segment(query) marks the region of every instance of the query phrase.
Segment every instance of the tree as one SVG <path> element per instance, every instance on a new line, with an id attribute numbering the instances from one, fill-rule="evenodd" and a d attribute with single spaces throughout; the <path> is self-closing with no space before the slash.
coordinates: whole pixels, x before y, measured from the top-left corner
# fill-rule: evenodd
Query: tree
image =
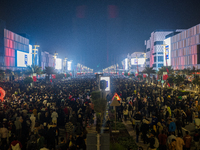
<path id="1" fill-rule="evenodd" d="M 196 84 L 196 89 L 198 85 L 199 87 L 200 85 L 200 78 L 194 78 L 192 82 L 195 86 Z"/>
<path id="2" fill-rule="evenodd" d="M 27 66 L 27 68 L 25 72 L 26 75 L 33 75 L 34 73 L 38 74 L 42 74 L 42 72 L 41 67 L 40 67 L 36 65 L 31 65 L 33 66 Z"/>
<path id="3" fill-rule="evenodd" d="M 50 75 L 56 73 L 55 69 L 53 68 L 55 67 L 45 67 L 44 73 L 47 74 L 47 78 L 49 82 L 50 76 Z"/>
<path id="4" fill-rule="evenodd" d="M 104 117 L 104 115 L 106 111 L 107 100 L 102 98 L 100 98 L 100 93 L 102 92 L 98 91 L 95 91 L 91 93 L 92 97 L 92 102 L 94 106 L 94 110 L 96 113 L 100 113 L 100 117 L 101 123 L 102 125 L 102 121 Z"/>
<path id="5" fill-rule="evenodd" d="M 24 80 L 24 84 L 29 84 L 33 82 L 33 81 L 32 77 L 26 77 Z"/>
<path id="6" fill-rule="evenodd" d="M 172 75 L 167 78 L 167 82 L 171 85 L 174 83 L 175 79 L 176 78 Z"/>
<path id="7" fill-rule="evenodd" d="M 139 74 L 138 76 L 137 74 L 137 79 L 138 77 L 140 81 L 141 80 L 143 79 L 143 76 Z"/>
<path id="8" fill-rule="evenodd" d="M 144 68 L 143 73 L 146 73 L 148 76 L 148 82 L 150 85 L 150 76 L 151 74 L 155 74 L 156 72 L 157 71 L 153 70 L 153 67 L 145 67 L 145 70 Z"/>
<path id="9" fill-rule="evenodd" d="M 184 80 L 184 78 L 182 76 L 178 75 L 177 75 L 174 80 L 174 83 L 177 84 L 175 85 L 179 87 Z"/>
<path id="10" fill-rule="evenodd" d="M 161 76 L 162 76 L 164 72 L 167 72 L 167 68 L 169 73 L 167 74 L 169 75 L 173 74 L 174 70 L 173 70 L 172 66 L 161 66 L 163 67 L 159 68 L 158 75 Z"/>

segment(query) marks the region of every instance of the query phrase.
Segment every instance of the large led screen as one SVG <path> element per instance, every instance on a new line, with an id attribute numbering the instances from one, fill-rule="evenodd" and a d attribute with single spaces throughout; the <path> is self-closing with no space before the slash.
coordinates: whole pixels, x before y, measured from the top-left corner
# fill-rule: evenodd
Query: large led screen
<path id="1" fill-rule="evenodd" d="M 19 51 L 17 51 L 17 67 L 25 67 L 33 65 L 32 64 L 32 54 L 31 53 L 27 53 Z"/>
<path id="2" fill-rule="evenodd" d="M 131 65 L 137 65 L 137 61 L 138 61 L 138 65 L 144 65 L 145 63 L 145 58 L 137 58 L 139 59 L 135 58 L 132 58 L 131 61 Z"/>
<path id="3" fill-rule="evenodd" d="M 125 70 L 128 70 L 128 58 L 126 58 L 125 61 Z"/>
<path id="4" fill-rule="evenodd" d="M 164 56 L 163 55 L 164 59 L 164 66 L 166 66 L 166 57 L 167 59 L 167 65 L 170 66 L 171 66 L 171 38 L 168 38 L 164 40 L 165 47 L 164 45 L 163 50 L 164 48 L 163 52 Z"/>
<path id="5" fill-rule="evenodd" d="M 58 70 L 62 69 L 62 59 L 58 58 L 56 58 L 55 67 L 55 69 L 59 69 Z"/>
<path id="6" fill-rule="evenodd" d="M 107 82 L 107 86 L 105 90 L 106 91 L 110 91 L 110 77 L 102 76 L 101 75 L 100 80 L 105 80 Z"/>
<path id="7" fill-rule="evenodd" d="M 71 71 L 72 68 L 71 67 L 72 61 L 68 61 L 67 64 L 67 70 L 70 71 Z"/>

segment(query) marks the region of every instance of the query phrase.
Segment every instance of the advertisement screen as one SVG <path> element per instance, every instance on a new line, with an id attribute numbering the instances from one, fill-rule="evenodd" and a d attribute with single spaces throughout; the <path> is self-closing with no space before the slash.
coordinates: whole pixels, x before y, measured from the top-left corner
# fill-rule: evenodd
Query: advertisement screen
<path id="1" fill-rule="evenodd" d="M 132 58 L 131 61 L 131 65 L 137 65 L 137 61 L 138 61 L 138 65 L 142 65 L 145 64 L 145 58 L 137 58 L 139 59 L 135 58 Z"/>
<path id="2" fill-rule="evenodd" d="M 128 58 L 126 58 L 125 61 L 125 70 L 128 70 Z"/>
<path id="3" fill-rule="evenodd" d="M 110 91 L 110 77 L 108 77 L 104 76 L 106 77 L 102 76 L 101 75 L 100 80 L 105 80 L 107 82 L 107 86 L 105 90 L 106 91 Z"/>
<path id="4" fill-rule="evenodd" d="M 32 54 L 31 53 L 27 53 L 19 51 L 17 51 L 17 67 L 25 67 L 33 65 L 32 64 Z"/>
<path id="5" fill-rule="evenodd" d="M 72 62 L 70 61 L 68 61 L 67 64 L 67 70 L 70 71 L 71 71 L 72 68 L 71 67 Z"/>
<path id="6" fill-rule="evenodd" d="M 58 70 L 62 69 L 62 59 L 58 58 L 56 58 L 55 67 L 55 69 L 59 69 Z"/>
<path id="7" fill-rule="evenodd" d="M 165 46 L 163 48 L 163 52 L 164 56 L 163 54 L 164 60 L 164 66 L 166 66 L 166 58 L 167 60 L 167 65 L 170 66 L 171 66 L 171 38 L 168 38 L 164 40 Z"/>

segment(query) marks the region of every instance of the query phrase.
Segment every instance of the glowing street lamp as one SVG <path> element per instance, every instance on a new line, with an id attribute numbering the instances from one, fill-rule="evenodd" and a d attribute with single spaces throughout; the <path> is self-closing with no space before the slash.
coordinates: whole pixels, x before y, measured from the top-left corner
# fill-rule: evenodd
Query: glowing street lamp
<path id="1" fill-rule="evenodd" d="M 56 60 L 58 53 L 56 53 L 56 50 L 53 57 L 54 59 L 54 68 L 55 66 Z"/>
<path id="2" fill-rule="evenodd" d="M 38 49 L 36 48 L 41 46 L 37 45 L 34 45 L 34 49 L 32 49 L 33 51 L 32 55 L 33 53 L 34 56 L 34 60 L 33 61 L 34 63 L 33 64 L 35 65 L 35 54 L 36 56 Z"/>

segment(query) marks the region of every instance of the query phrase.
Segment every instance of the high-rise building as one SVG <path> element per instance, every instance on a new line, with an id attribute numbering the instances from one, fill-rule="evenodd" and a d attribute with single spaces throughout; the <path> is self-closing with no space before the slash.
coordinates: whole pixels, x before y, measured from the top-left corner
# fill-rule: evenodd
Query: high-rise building
<path id="1" fill-rule="evenodd" d="M 173 69 L 179 69 L 190 68 L 194 67 L 198 69 L 200 69 L 200 24 L 197 25 L 186 30 L 180 33 L 173 36 L 172 35 L 171 42 L 171 61 Z"/>
<path id="2" fill-rule="evenodd" d="M 165 53 L 164 48 L 164 42 L 163 42 L 166 38 L 167 35 L 172 34 L 183 31 L 184 30 L 157 30 L 151 33 L 151 37 L 146 41 L 145 40 L 146 52 L 146 66 L 148 67 L 152 67 L 156 70 L 157 70 L 161 67 L 164 66 Z"/>
<path id="3" fill-rule="evenodd" d="M 31 65 L 32 63 L 29 59 L 30 58 L 29 56 L 31 52 L 29 52 L 29 39 L 26 38 L 6 29 L 6 23 L 2 20 L 0 20 L 0 67 L 3 69 L 10 69 L 14 70 L 17 67 L 23 67 L 27 65 Z M 30 62 L 31 64 L 29 64 Z"/>

